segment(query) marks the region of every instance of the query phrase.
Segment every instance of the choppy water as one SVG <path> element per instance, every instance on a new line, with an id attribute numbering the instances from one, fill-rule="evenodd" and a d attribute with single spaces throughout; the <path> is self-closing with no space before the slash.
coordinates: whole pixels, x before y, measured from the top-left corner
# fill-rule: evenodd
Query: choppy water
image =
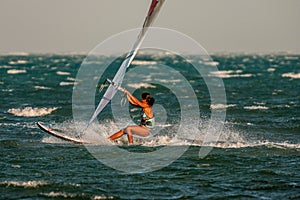
<path id="1" fill-rule="evenodd" d="M 205 132 L 195 133 L 195 126 L 191 121 L 194 115 L 180 121 L 180 107 L 176 94 L 166 87 L 155 84 L 144 85 L 127 83 L 124 86 L 132 90 L 139 88 L 134 94 L 138 95 L 142 90 L 148 90 L 156 97 L 158 126 L 163 131 L 151 138 L 135 139 L 136 146 L 126 146 L 126 138 L 119 141 L 120 147 L 125 151 L 133 153 L 144 153 L 153 152 L 169 145 L 176 149 L 191 146 L 182 156 L 166 167 L 151 172 L 134 174 L 116 170 L 97 160 L 86 146 L 71 144 L 52 137 L 40 131 L 34 122 L 43 121 L 62 131 L 72 135 L 77 134 L 73 120 L 72 109 L 72 93 L 78 70 L 85 57 L 84 55 L 0 55 L 1 80 L 0 135 L 1 156 L 0 165 L 0 199 L 43 199 L 54 198 L 103 199 L 107 198 L 138 199 L 181 199 L 185 198 L 198 199 L 224 199 L 228 198 L 247 199 L 296 199 L 300 197 L 300 56 L 288 54 L 250 55 L 225 54 L 212 56 L 214 62 L 206 63 L 207 67 L 217 65 L 219 71 L 209 74 L 209 76 L 222 78 L 225 87 L 227 104 L 211 104 L 209 93 L 202 78 L 188 64 L 184 64 L 179 58 L 168 54 L 157 56 L 140 54 L 133 63 L 133 69 L 153 68 L 160 63 L 173 67 L 187 78 L 195 92 L 200 112 L 200 127 L 206 128 L 213 109 L 227 109 L 223 132 L 216 143 L 212 143 L 213 150 L 203 158 L 198 157 L 201 146 L 201 138 Z M 128 121 L 113 121 L 110 109 L 106 109 L 99 117 L 101 124 L 92 130 L 96 141 L 103 133 L 106 137 L 126 125 Z M 97 149 L 101 149 L 100 156 L 110 153 L 119 165 L 126 166 L 126 162 L 113 147 L 110 152 L 105 152 L 109 148 L 115 145 L 97 141 Z M 190 129 L 183 129 L 179 134 L 173 128 L 185 120 L 190 122 Z M 167 85 L 181 85 L 181 80 L 170 78 L 170 74 L 163 74 Z M 116 61 L 105 73 L 110 74 L 116 70 L 120 61 Z M 90 66 L 95 67 L 107 62 L 104 56 Z M 139 113 L 131 107 L 127 110 L 134 119 Z M 146 74 L 145 79 L 154 79 L 156 74 Z M 186 98 L 184 104 L 189 105 L 191 98 Z M 196 62 L 198 58 L 194 56 L 188 59 Z M 101 94 L 97 93 L 95 98 L 97 102 Z M 192 135 L 193 140 L 187 140 Z"/>

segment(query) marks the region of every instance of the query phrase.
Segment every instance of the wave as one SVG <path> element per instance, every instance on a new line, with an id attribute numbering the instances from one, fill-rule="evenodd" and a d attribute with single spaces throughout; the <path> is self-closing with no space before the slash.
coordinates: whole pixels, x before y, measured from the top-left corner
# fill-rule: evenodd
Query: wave
<path id="1" fill-rule="evenodd" d="M 78 83 L 74 82 L 77 80 L 76 79 L 71 77 L 67 77 L 67 81 L 60 82 L 60 84 L 58 85 L 63 86 L 75 85 Z M 70 75 L 66 73 L 70 73 L 68 72 L 60 72 L 59 76 L 60 75 Z M 67 82 L 68 81 L 70 82 Z"/>
<path id="2" fill-rule="evenodd" d="M 287 55 L 283 57 L 285 58 L 283 59 L 288 60 L 293 60 L 297 61 L 299 58 L 299 56 L 295 55 Z"/>
<path id="3" fill-rule="evenodd" d="M 19 64 L 23 65 L 21 64 L 26 64 L 29 62 L 26 60 L 19 60 L 15 61 L 12 61 L 8 62 L 8 64 L 13 65 L 21 65 Z"/>
<path id="4" fill-rule="evenodd" d="M 35 89 L 47 90 L 51 89 L 51 88 L 43 86 L 34 86 Z"/>
<path id="5" fill-rule="evenodd" d="M 209 134 L 206 128 L 203 128 L 209 126 L 209 122 L 202 122 L 202 131 L 193 125 L 189 126 L 186 130 L 181 130 L 182 132 L 176 134 L 176 125 L 168 124 L 161 124 L 158 120 L 157 124 L 157 128 L 153 130 L 152 134 L 148 137 L 142 137 L 134 136 L 134 144 L 144 146 L 150 147 L 165 146 L 203 146 L 205 139 Z M 127 126 L 129 122 L 124 122 L 116 123 L 113 121 L 107 121 L 97 125 L 92 125 L 84 132 L 83 138 L 93 145 L 127 145 L 128 141 L 126 135 L 119 139 L 112 142 L 107 139 L 108 137 L 122 128 Z M 213 143 L 205 143 L 206 146 L 211 146 L 227 148 L 237 148 L 246 146 L 248 143 L 240 133 L 236 131 L 231 130 L 225 127 L 225 129 L 219 137 L 218 140 Z M 51 126 L 51 129 L 56 130 L 61 133 L 65 134 L 69 136 L 74 137 L 80 134 L 77 130 L 84 130 L 86 123 L 82 122 L 76 122 L 76 124 L 72 121 L 68 121 L 61 124 L 56 124 Z M 48 136 L 44 138 L 43 137 L 42 142 L 47 143 L 65 143 L 61 140 L 50 136 Z"/>
<path id="6" fill-rule="evenodd" d="M 47 193 L 41 193 L 42 196 L 44 196 L 52 198 L 87 198 L 88 196 L 84 194 L 75 194 L 63 192 L 52 192 L 54 191 Z"/>
<path id="7" fill-rule="evenodd" d="M 58 85 L 63 86 L 75 85 L 75 82 L 59 82 L 61 83 Z"/>
<path id="8" fill-rule="evenodd" d="M 235 104 L 213 104 L 209 107 L 211 107 L 211 109 L 226 109 L 231 107 L 235 107 L 237 105 Z"/>
<path id="9" fill-rule="evenodd" d="M 27 71 L 25 70 L 9 69 L 11 70 L 7 70 L 7 74 L 16 74 L 27 73 Z"/>
<path id="10" fill-rule="evenodd" d="M 3 89 L 0 91 L 5 92 L 13 92 L 15 90 L 13 89 Z M 1 84 L 1 83 L 0 82 L 0 84 Z"/>
<path id="11" fill-rule="evenodd" d="M 23 109 L 17 109 L 13 108 L 8 110 L 7 112 L 16 116 L 28 117 L 32 117 L 43 116 L 47 115 L 58 109 L 58 107 L 48 108 L 38 108 L 26 107 Z"/>
<path id="12" fill-rule="evenodd" d="M 88 194 L 83 193 L 79 194 L 63 192 L 58 192 L 50 191 L 52 192 L 44 193 L 40 193 L 41 197 L 42 196 L 53 198 L 58 198 L 71 199 L 69 198 L 75 199 L 73 198 L 80 199 L 90 199 L 94 200 L 107 199 L 114 199 L 114 197 L 112 196 L 101 196 L 95 195 L 97 196 L 91 196 Z"/>
<path id="13" fill-rule="evenodd" d="M 204 65 L 206 65 L 215 67 L 219 65 L 219 62 L 213 61 L 209 61 L 207 62 L 203 62 Z M 200 61 L 200 63 L 201 63 L 201 62 Z"/>
<path id="14" fill-rule="evenodd" d="M 4 182 L 0 182 L 0 185 L 3 185 L 7 187 L 13 186 L 14 187 L 32 188 L 36 188 L 36 187 L 49 185 L 51 183 L 49 183 L 45 181 L 2 181 Z"/>
<path id="15" fill-rule="evenodd" d="M 135 89 L 142 88 L 142 87 L 145 88 L 156 88 L 156 86 L 146 83 L 137 83 L 135 84 L 127 84 L 127 87 L 130 87 Z"/>
<path id="16" fill-rule="evenodd" d="M 9 69 L 14 67 L 7 65 L 6 65 L 2 65 L 1 64 L 0 69 Z"/>
<path id="17" fill-rule="evenodd" d="M 244 109 L 251 110 L 268 110 L 269 108 L 265 106 L 257 105 L 259 106 L 245 106 Z"/>
<path id="18" fill-rule="evenodd" d="M 65 141 L 60 139 L 52 136 L 48 136 L 47 134 L 47 137 L 44 137 L 41 142 L 43 143 L 50 144 L 63 144 L 67 142 Z"/>
<path id="19" fill-rule="evenodd" d="M 299 149 L 300 151 L 300 144 L 295 144 L 285 141 L 287 142 L 275 142 L 265 141 L 262 141 L 255 143 L 251 146 L 264 146 L 277 148 L 282 149 Z"/>
<path id="20" fill-rule="evenodd" d="M 183 130 L 183 132 L 174 134 L 174 131 L 171 124 L 163 125 L 158 124 L 158 128 L 162 130 L 164 134 L 159 133 L 146 137 L 140 137 L 134 136 L 134 145 L 137 145 L 147 147 L 174 146 L 190 146 L 201 147 L 205 146 L 217 148 L 231 149 L 263 146 L 284 149 L 300 149 L 300 144 L 293 144 L 288 141 L 284 142 L 256 141 L 248 140 L 241 131 L 235 130 L 225 125 L 222 132 L 216 140 L 212 142 L 204 142 L 208 134 L 205 128 L 195 133 L 196 128 L 191 126 L 188 130 Z M 111 135 L 126 125 L 127 124 L 118 124 L 112 121 L 108 121 L 104 123 L 96 125 L 91 125 L 84 134 L 82 138 L 92 143 L 88 145 L 112 145 L 127 146 L 128 143 L 126 135 L 112 142 L 106 139 Z M 52 127 L 54 130 L 54 127 L 62 133 L 74 137 L 80 134 L 77 130 L 83 130 L 86 124 L 83 122 L 77 122 L 75 126 L 74 121 L 68 121 L 61 124 L 56 124 Z M 42 142 L 47 143 L 70 143 L 51 136 L 47 136 L 42 139 Z M 202 126 L 207 126 L 209 122 L 203 122 Z"/>
<path id="21" fill-rule="evenodd" d="M 224 70 L 222 71 L 215 71 L 210 73 L 210 75 L 215 77 L 222 78 L 228 78 L 243 77 L 251 77 L 254 75 L 252 74 L 242 74 L 243 71 L 241 70 L 234 70 L 236 71 L 232 70 Z"/>
<path id="22" fill-rule="evenodd" d="M 71 77 L 67 77 L 67 80 L 70 81 L 76 81 L 76 79 Z"/>
<path id="23" fill-rule="evenodd" d="M 58 75 L 70 75 L 72 73 L 68 72 L 58 71 L 55 73 Z"/>
<path id="24" fill-rule="evenodd" d="M 285 73 L 281 75 L 283 76 L 281 77 L 285 77 L 293 79 L 300 79 L 300 73 L 296 74 L 297 73 Z"/>
<path id="25" fill-rule="evenodd" d="M 267 71 L 269 72 L 273 72 L 277 70 L 274 68 L 268 68 Z"/>
<path id="26" fill-rule="evenodd" d="M 136 65 L 155 65 L 158 63 L 155 61 L 146 61 L 134 60 L 134 62 L 133 60 L 131 64 Z"/>

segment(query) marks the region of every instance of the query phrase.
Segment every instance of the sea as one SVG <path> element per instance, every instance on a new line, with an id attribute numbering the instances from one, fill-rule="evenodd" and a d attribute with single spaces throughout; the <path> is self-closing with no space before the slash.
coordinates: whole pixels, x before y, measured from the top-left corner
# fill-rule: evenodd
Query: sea
<path id="1" fill-rule="evenodd" d="M 149 137 L 134 137 L 134 145 L 128 145 L 126 135 L 116 141 L 110 142 L 107 137 L 128 125 L 138 124 L 140 110 L 128 104 L 122 92 L 118 91 L 114 99 L 88 127 L 87 124 L 107 88 L 106 78 L 113 78 L 123 58 L 122 56 L 112 59 L 108 56 L 93 56 L 94 60 L 84 54 L 45 54 L 11 53 L 0 55 L 0 94 L 1 98 L 0 115 L 0 199 L 300 199 L 300 55 L 291 53 L 216 53 L 205 59 L 196 55 L 186 57 L 163 52 L 158 54 L 144 52 L 138 54 L 128 69 L 122 86 L 139 98 L 142 92 L 147 91 L 155 98 L 154 110 L 157 127 Z M 56 138 L 40 130 L 36 124 L 40 120 L 52 129 L 72 137 L 82 137 L 92 143 L 86 144 L 76 144 Z M 211 69 L 202 71 L 192 63 L 199 63 L 203 69 Z"/>

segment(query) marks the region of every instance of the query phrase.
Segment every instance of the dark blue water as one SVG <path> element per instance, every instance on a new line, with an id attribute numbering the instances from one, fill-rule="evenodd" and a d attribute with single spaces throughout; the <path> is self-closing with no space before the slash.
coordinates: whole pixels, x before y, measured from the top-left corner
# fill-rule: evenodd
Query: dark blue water
<path id="1" fill-rule="evenodd" d="M 162 64 L 172 67 L 187 79 L 195 93 L 201 115 L 200 127 L 206 128 L 213 109 L 227 110 L 223 130 L 217 142 L 210 145 L 213 149 L 203 159 L 200 155 L 202 131 L 196 135 L 194 123 L 189 124 L 190 129 L 184 129 L 179 133 L 175 131 L 176 126 L 185 120 L 178 117 L 183 113 L 180 109 L 179 97 L 167 85 L 173 85 L 182 86 L 181 80 L 173 79 L 170 74 L 163 74 L 161 80 L 165 85 L 154 84 L 150 85 L 124 84 L 126 88 L 133 90 L 136 97 L 144 90 L 150 91 L 156 97 L 158 125 L 162 132 L 149 139 L 135 138 L 135 146 L 127 146 L 126 136 L 119 141 L 119 148 L 134 156 L 138 154 L 150 157 L 149 153 L 161 150 L 170 145 L 173 153 L 186 146 L 187 150 L 170 164 L 147 173 L 148 168 L 142 168 L 138 174 L 115 169 L 97 159 L 88 147 L 62 141 L 44 133 L 34 124 L 38 121 L 42 121 L 67 134 L 76 135 L 72 109 L 72 94 L 78 71 L 86 55 L 0 55 L 0 78 L 1 97 L 0 118 L 0 199 L 48 199 L 52 198 L 97 199 L 113 198 L 130 199 L 257 199 L 300 199 L 300 191 L 300 56 L 288 54 L 270 54 L 266 55 L 250 54 L 226 54 L 212 56 L 214 62 L 207 63 L 207 67 L 216 66 L 220 70 L 209 75 L 211 77 L 218 77 L 224 82 L 227 104 L 211 105 L 210 95 L 203 79 L 188 63 L 182 61 L 180 57 L 165 55 L 156 56 L 139 54 L 130 69 L 141 69 Z M 98 118 L 100 123 L 92 134 L 97 138 L 110 135 L 128 123 L 114 120 L 111 109 L 107 108 Z M 138 161 L 128 164 L 125 156 L 120 156 L 112 143 L 108 145 L 106 140 L 97 144 L 95 148 L 99 156 L 105 158 L 116 158 L 117 167 L 130 168 L 131 165 L 144 165 Z M 117 58 L 103 76 L 108 76 L 116 71 L 120 62 Z M 138 119 L 139 111 L 130 106 L 127 110 L 134 121 Z M 105 63 L 107 58 L 101 57 L 98 63 L 91 63 L 92 67 L 101 67 L 101 63 Z M 153 165 L 153 169 L 164 161 L 163 157 L 156 161 L 145 163 Z M 97 105 L 102 93 L 97 90 L 95 100 Z M 150 73 L 145 75 L 144 80 L 158 76 Z M 191 98 L 185 98 L 184 104 L 189 105 Z M 189 60 L 198 61 L 198 57 L 192 56 Z M 186 120 L 191 121 L 194 113 L 189 116 Z M 117 94 L 117 98 L 121 98 L 123 94 Z M 129 79 L 135 78 L 128 74 Z M 189 136 L 196 140 L 189 140 Z"/>

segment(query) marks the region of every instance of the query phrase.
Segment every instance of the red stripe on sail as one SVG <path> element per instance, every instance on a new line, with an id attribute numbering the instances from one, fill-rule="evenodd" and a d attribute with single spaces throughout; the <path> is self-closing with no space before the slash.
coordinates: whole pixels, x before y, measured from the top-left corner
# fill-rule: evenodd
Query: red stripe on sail
<path id="1" fill-rule="evenodd" d="M 148 13 L 148 17 L 149 15 L 150 17 L 153 12 L 158 2 L 158 0 L 152 0 L 151 6 Z"/>

